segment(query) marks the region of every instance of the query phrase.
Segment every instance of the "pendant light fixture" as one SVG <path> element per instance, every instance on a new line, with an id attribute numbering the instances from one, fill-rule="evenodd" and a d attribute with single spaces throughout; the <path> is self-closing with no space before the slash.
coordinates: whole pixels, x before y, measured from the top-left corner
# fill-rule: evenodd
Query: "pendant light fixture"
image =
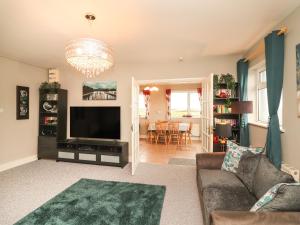
<path id="1" fill-rule="evenodd" d="M 106 43 L 102 41 L 96 39 L 90 38 L 80 38 L 72 40 L 66 45 L 65 50 L 65 56 L 68 63 L 74 67 L 83 74 L 84 74 L 89 78 L 95 77 L 97 75 L 111 68 L 114 63 L 113 58 L 112 51 Z M 96 18 L 96 16 L 90 13 L 89 13 L 84 16 L 91 24 Z"/>

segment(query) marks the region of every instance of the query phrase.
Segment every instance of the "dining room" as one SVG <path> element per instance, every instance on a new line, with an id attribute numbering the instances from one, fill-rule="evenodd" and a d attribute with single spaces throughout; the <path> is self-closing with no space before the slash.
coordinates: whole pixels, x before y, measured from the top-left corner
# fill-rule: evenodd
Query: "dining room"
<path id="1" fill-rule="evenodd" d="M 197 153 L 201 152 L 201 137 L 200 139 L 201 122 L 200 118 L 201 114 L 201 84 L 198 82 L 182 82 L 178 83 L 151 83 L 140 85 L 139 104 L 140 147 L 140 161 L 143 162 L 163 164 L 191 164 Z"/>

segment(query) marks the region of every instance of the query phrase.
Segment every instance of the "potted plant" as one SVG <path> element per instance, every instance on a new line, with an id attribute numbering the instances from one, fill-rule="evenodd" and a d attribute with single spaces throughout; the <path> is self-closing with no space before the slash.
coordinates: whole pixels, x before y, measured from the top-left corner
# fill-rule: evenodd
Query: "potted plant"
<path id="1" fill-rule="evenodd" d="M 219 78 L 220 83 L 222 83 L 226 84 L 227 89 L 231 90 L 231 94 L 232 96 L 235 90 L 235 80 L 233 76 L 234 75 L 232 75 L 228 73 L 226 74 L 221 74 L 220 79 Z"/>
<path id="2" fill-rule="evenodd" d="M 49 90 L 51 92 L 57 92 L 57 90 L 62 86 L 57 82 L 52 82 L 50 83 L 48 82 L 44 82 L 40 85 L 40 89 L 43 90 Z"/>
<path id="3" fill-rule="evenodd" d="M 219 89 L 219 76 L 216 74 L 214 74 L 213 77 L 213 87 L 215 91 Z"/>
<path id="4" fill-rule="evenodd" d="M 227 98 L 225 102 L 225 105 L 227 113 L 231 113 L 231 102 L 229 98 Z"/>

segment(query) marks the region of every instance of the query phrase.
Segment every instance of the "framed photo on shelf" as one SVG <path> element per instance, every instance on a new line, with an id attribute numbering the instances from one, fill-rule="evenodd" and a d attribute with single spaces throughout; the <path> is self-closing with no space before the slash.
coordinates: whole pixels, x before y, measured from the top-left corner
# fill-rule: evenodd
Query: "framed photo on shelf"
<path id="1" fill-rule="evenodd" d="M 19 86 L 17 86 L 16 89 L 16 119 L 19 120 L 25 119 L 29 119 L 29 87 Z"/>

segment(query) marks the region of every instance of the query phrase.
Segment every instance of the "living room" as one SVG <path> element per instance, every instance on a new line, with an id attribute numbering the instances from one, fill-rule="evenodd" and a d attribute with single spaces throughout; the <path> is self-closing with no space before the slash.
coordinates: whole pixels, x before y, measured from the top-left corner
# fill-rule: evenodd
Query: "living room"
<path id="1" fill-rule="evenodd" d="M 0 95 L 0 196 L 0 224 L 154 224 L 192 224 L 242 224 L 241 220 L 246 224 L 300 224 L 298 195 L 290 195 L 288 208 L 249 211 L 271 187 L 269 183 L 257 195 L 254 189 L 249 188 L 241 190 L 241 195 L 250 197 L 243 201 L 243 207 L 232 198 L 213 195 L 205 192 L 205 177 L 215 177 L 220 182 L 232 181 L 235 171 L 228 172 L 223 178 L 216 175 L 223 162 L 228 143 L 235 143 L 254 148 L 262 148 L 271 162 L 266 162 L 268 169 L 274 165 L 277 169 L 274 173 L 281 173 L 280 169 L 292 175 L 295 182 L 299 182 L 299 165 L 300 89 L 300 2 L 296 0 L 197 1 L 193 0 L 183 2 L 165 1 L 140 1 L 132 0 L 128 2 L 68 1 L 3 0 L 0 4 L 0 66 L 1 70 Z M 146 87 L 159 86 L 158 80 L 196 80 L 201 86 L 193 88 L 194 92 L 201 87 L 199 138 L 200 149 L 192 164 L 185 165 L 155 164 L 141 160 L 138 96 Z M 214 139 L 214 133 L 224 131 L 223 127 L 213 129 L 213 116 L 222 116 L 221 120 L 229 121 L 214 109 L 214 87 L 213 74 L 218 75 L 218 85 L 223 86 L 222 75 L 231 75 L 237 85 L 239 96 L 231 96 L 226 92 L 224 98 L 217 101 L 251 102 L 251 110 L 236 113 L 230 110 L 235 126 L 231 124 L 229 138 L 224 132 Z M 273 186 L 279 183 L 292 183 L 290 175 L 284 174 L 279 182 L 272 181 Z M 88 51 L 102 53 L 80 58 L 85 46 Z M 300 193 L 295 185 L 286 185 L 284 190 Z M 240 178 L 228 184 L 244 184 Z M 99 132 L 95 134 L 90 131 L 94 124 Z M 232 202 L 232 206 L 218 204 L 223 201 Z M 94 41 L 86 43 L 80 38 L 90 38 Z M 62 199 L 67 198 L 68 202 L 58 206 Z M 272 98 L 272 112 L 267 106 Z M 221 147 L 215 152 L 214 147 L 217 143 Z M 263 177 L 273 177 L 264 171 Z M 100 61 L 98 66 L 90 57 Z M 80 198 L 67 194 L 75 192 Z M 185 148 L 185 140 L 178 146 Z M 244 76 L 249 79 L 245 85 Z M 151 144 L 156 147 L 165 144 Z M 87 69 L 85 62 L 91 63 Z M 241 95 L 241 85 L 245 93 Z M 154 114 L 161 115 L 157 109 Z M 78 51 L 78 45 L 84 47 Z M 143 84 L 138 81 L 150 81 Z M 238 129 L 239 134 L 232 135 Z M 209 170 L 206 174 L 200 170 Z M 108 193 L 104 199 L 102 193 Z M 210 155 L 217 155 L 214 160 Z M 271 74 L 278 78 L 273 80 Z M 218 93 L 217 99 L 223 97 Z M 80 117 L 85 114 L 92 116 Z M 275 46 L 275 53 L 271 50 Z"/>

